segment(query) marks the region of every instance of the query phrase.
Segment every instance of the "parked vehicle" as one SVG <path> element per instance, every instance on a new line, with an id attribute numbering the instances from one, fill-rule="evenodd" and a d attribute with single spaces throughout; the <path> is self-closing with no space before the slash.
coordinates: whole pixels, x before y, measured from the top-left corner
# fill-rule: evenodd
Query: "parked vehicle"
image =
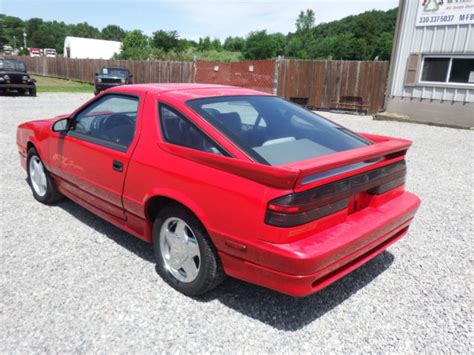
<path id="1" fill-rule="evenodd" d="M 99 72 L 95 74 L 94 87 L 94 92 L 96 96 L 102 91 L 112 87 L 127 84 L 131 84 L 133 75 L 132 75 L 127 68 L 117 67 L 107 67 L 103 66 Z"/>
<path id="2" fill-rule="evenodd" d="M 39 48 L 29 48 L 30 57 L 41 57 L 42 55 L 42 50 Z"/>
<path id="3" fill-rule="evenodd" d="M 36 92 L 35 79 L 32 79 L 27 72 L 26 66 L 24 62 L 20 60 L 6 59 L 0 59 L 0 93 L 4 93 L 8 91 L 16 91 L 22 93 L 27 93 L 31 96 L 36 96 Z"/>
<path id="4" fill-rule="evenodd" d="M 7 45 L 3 45 L 2 48 L 2 55 L 9 56 L 14 55 L 14 50 L 11 46 Z"/>
<path id="5" fill-rule="evenodd" d="M 49 57 L 53 58 L 57 57 L 57 53 L 55 49 L 49 48 L 45 48 L 43 51 L 43 53 L 45 57 Z"/>
<path id="6" fill-rule="evenodd" d="M 112 88 L 86 103 L 71 114 L 20 124 L 17 133 L 17 143 L 22 167 L 26 169 L 34 198 L 43 203 L 50 204 L 65 196 L 126 231 L 154 245 L 158 272 L 171 286 L 187 295 L 201 294 L 217 286 L 227 275 L 295 296 L 304 296 L 318 291 L 371 259 L 406 234 L 421 200 L 405 190 L 406 154 L 411 141 L 369 134 L 358 134 L 287 101 L 261 92 L 235 87 L 192 84 L 144 84 Z"/>

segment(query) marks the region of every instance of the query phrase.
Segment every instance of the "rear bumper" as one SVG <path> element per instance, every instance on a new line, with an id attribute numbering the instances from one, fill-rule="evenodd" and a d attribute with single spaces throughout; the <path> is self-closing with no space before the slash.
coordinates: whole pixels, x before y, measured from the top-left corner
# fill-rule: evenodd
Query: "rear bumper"
<path id="1" fill-rule="evenodd" d="M 275 244 L 261 241 L 250 246 L 240 253 L 224 248 L 219 248 L 219 253 L 225 270 L 228 275 L 284 293 L 292 296 L 301 297 L 314 293 L 327 286 L 373 258 L 399 239 L 405 235 L 420 203 L 419 198 L 409 192 L 405 192 L 384 205 L 376 208 L 369 208 L 349 216 L 346 222 L 324 230 L 304 239 L 286 244 Z"/>

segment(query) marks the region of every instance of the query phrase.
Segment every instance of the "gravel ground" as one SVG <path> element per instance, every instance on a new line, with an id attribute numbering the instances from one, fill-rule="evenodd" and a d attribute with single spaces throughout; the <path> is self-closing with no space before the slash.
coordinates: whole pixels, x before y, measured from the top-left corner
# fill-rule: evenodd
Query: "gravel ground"
<path id="1" fill-rule="evenodd" d="M 467 353 L 472 351 L 472 269 L 474 132 L 406 123 L 373 121 L 368 117 L 322 113 L 355 130 L 407 138 L 415 141 L 407 159 L 409 168 L 408 188 L 419 195 L 423 202 L 409 235 L 367 264 L 319 293 L 303 299 L 295 299 L 255 286 L 230 279 L 205 298 L 194 299 L 183 296 L 165 285 L 155 272 L 152 248 L 69 201 L 48 207 L 35 202 L 25 181 L 25 173 L 20 167 L 15 144 L 15 129 L 20 122 L 69 112 L 88 98 L 88 94 L 42 94 L 36 98 L 0 97 L 1 138 L 0 142 L 1 160 L 1 248 L 0 353 L 75 352 L 196 352 L 346 352 L 446 352 Z"/>

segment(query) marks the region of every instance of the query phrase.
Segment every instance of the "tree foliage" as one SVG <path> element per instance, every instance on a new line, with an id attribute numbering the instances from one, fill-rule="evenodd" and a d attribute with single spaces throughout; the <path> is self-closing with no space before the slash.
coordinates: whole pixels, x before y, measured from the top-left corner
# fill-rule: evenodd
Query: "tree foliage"
<path id="1" fill-rule="evenodd" d="M 124 30 L 120 27 L 116 25 L 109 25 L 105 27 L 104 27 L 101 32 L 101 38 L 105 40 L 122 41 L 126 34 L 125 30 Z"/>
<path id="2" fill-rule="evenodd" d="M 250 60 L 274 58 L 280 54 L 290 58 L 309 59 L 366 60 L 380 59 L 385 60 L 390 59 L 397 9 L 382 11 L 373 10 L 327 23 L 316 24 L 317 13 L 309 9 L 300 12 L 295 22 L 295 32 L 286 34 L 279 33 L 269 34 L 265 30 L 250 32 L 246 38 L 228 36 L 223 43 L 218 38 L 202 37 L 197 42 L 181 38 L 177 31 L 156 30 L 150 37 L 138 30 L 127 31 L 116 25 L 108 25 L 101 30 L 90 25 L 86 22 L 75 24 L 68 24 L 56 21 L 44 21 L 38 17 L 24 21 L 19 18 L 0 14 L 0 46 L 6 44 L 20 48 L 23 44 L 23 30 L 27 35 L 27 47 L 54 48 L 62 54 L 65 36 L 72 36 L 122 41 L 124 50 L 117 58 L 146 60 L 154 59 L 191 60 L 195 58 L 227 61 L 245 58 Z"/>

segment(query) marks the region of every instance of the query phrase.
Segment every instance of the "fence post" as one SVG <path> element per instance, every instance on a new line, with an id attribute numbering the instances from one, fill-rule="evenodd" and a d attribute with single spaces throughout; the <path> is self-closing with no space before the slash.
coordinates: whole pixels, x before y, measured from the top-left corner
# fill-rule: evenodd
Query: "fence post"
<path id="1" fill-rule="evenodd" d="M 196 82 L 196 78 L 197 64 L 197 59 L 196 55 L 193 55 L 192 68 L 192 75 L 191 82 L 194 83 Z"/>
<path id="2" fill-rule="evenodd" d="M 282 59 L 282 56 L 279 55 L 276 59 L 275 62 L 274 71 L 273 90 L 273 95 L 277 95 L 278 89 L 279 73 L 279 69 L 280 63 Z"/>

